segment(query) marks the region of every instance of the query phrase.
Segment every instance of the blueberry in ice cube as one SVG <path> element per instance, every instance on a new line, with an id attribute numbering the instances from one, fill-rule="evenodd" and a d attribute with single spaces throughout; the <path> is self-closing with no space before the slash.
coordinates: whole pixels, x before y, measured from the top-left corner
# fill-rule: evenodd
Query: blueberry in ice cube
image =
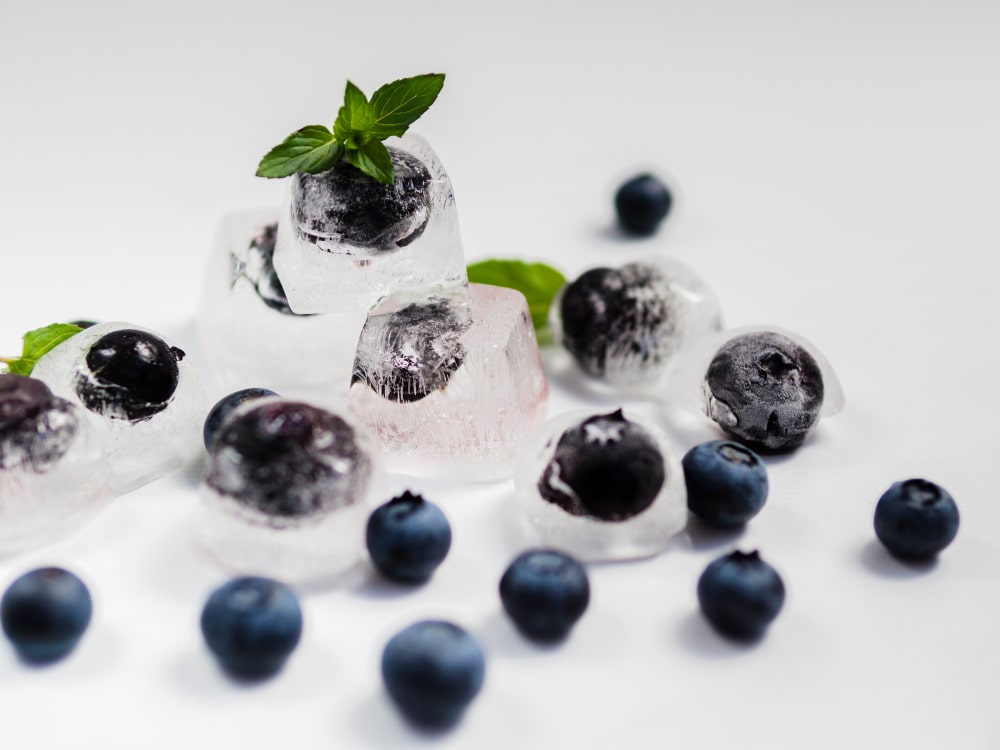
<path id="1" fill-rule="evenodd" d="M 343 243 L 371 254 L 392 252 L 411 243 L 423 233 L 431 214 L 430 184 L 432 178 L 426 166 L 416 157 L 396 148 L 388 147 L 396 179 L 391 185 L 378 182 L 342 159 L 330 170 L 315 175 L 299 174 L 292 185 L 292 215 L 299 238 L 315 244 Z"/>
<path id="2" fill-rule="evenodd" d="M 231 580 L 214 591 L 205 603 L 201 617 L 201 629 L 207 646 L 227 673 L 241 679 L 263 679 L 279 672 L 299 642 L 303 628 L 303 616 L 296 594 L 282 583 L 268 578 L 250 576 Z"/>
<path id="3" fill-rule="evenodd" d="M 47 663 L 61 659 L 73 650 L 87 629 L 92 615 L 92 600 L 87 586 L 73 573 L 58 567 L 46 567 L 28 572 L 18 578 L 9 586 L 0 602 L 0 619 L 4 631 L 23 660 L 34 663 Z"/>
<path id="4" fill-rule="evenodd" d="M 688 509 L 708 525 L 720 528 L 732 528 L 744 524 L 761 510 L 767 498 L 769 486 L 766 468 L 758 456 L 748 448 L 731 441 L 714 441 L 698 445 L 689 450 L 682 459 L 687 493 Z"/>
<path id="5" fill-rule="evenodd" d="M 206 482 L 209 487 L 266 522 L 277 524 L 318 516 L 360 501 L 371 470 L 371 460 L 353 426 L 337 414 L 304 402 L 269 400 L 233 415 L 222 423 L 209 450 L 210 464 Z"/>
<path id="6" fill-rule="evenodd" d="M 71 404 L 63 399 L 55 397 L 44 381 L 15 374 L 0 374 L 0 471 L 21 469 L 41 473 L 52 467 L 68 450 L 78 430 L 79 422 Z"/>
<path id="7" fill-rule="evenodd" d="M 467 355 L 461 338 L 472 322 L 467 307 L 453 304 L 441 297 L 430 297 L 423 301 L 411 303 L 388 315 L 369 319 L 361 335 L 351 383 L 362 382 L 387 400 L 406 403 L 418 401 L 436 391 L 444 389 Z"/>
<path id="8" fill-rule="evenodd" d="M 246 250 L 245 259 L 233 258 L 233 284 L 241 276 L 245 277 L 255 289 L 262 302 L 270 308 L 286 315 L 297 315 L 290 308 L 286 294 L 275 270 L 273 261 L 277 232 L 277 223 L 273 222 L 264 226 L 259 233 L 252 238 Z"/>
<path id="9" fill-rule="evenodd" d="M 599 377 L 626 366 L 638 370 L 657 366 L 668 353 L 666 340 L 674 331 L 676 325 L 670 310 L 668 287 L 662 273 L 652 266 L 641 264 L 628 264 L 619 269 L 595 268 L 584 273 L 564 288 L 559 301 L 559 309 L 562 344 L 586 373 Z"/>
<path id="10" fill-rule="evenodd" d="M 945 489 L 934 483 L 923 479 L 910 479 L 894 483 L 880 498 L 875 508 L 874 525 L 877 537 L 892 554 L 902 559 L 923 560 L 932 558 L 949 545 L 957 535 L 959 524 L 959 511 L 953 498 Z"/>
<path id="11" fill-rule="evenodd" d="M 663 456 L 654 438 L 646 429 L 627 419 L 620 408 L 613 413 L 591 417 L 561 435 L 552 458 L 546 466 L 538 483 L 538 490 L 543 499 L 557 505 L 570 514 L 605 521 L 622 521 L 640 514 L 653 503 L 666 479 L 666 470 Z"/>
<path id="12" fill-rule="evenodd" d="M 734 336 L 717 351 L 709 365 L 705 380 L 708 413 L 729 436 L 760 452 L 776 452 L 789 451 L 799 446 L 819 419 L 824 396 L 823 374 L 817 360 L 802 346 L 783 334 L 769 331 L 761 331 Z"/>
<path id="13" fill-rule="evenodd" d="M 120 419 L 135 422 L 146 420 L 164 410 L 172 399 L 177 387 L 179 370 L 177 363 L 186 355 L 182 350 L 168 345 L 163 339 L 149 332 L 132 329 L 119 329 L 104 335 L 92 344 L 85 358 L 86 368 L 77 374 L 74 385 L 78 397 L 89 410 L 113 419 Z"/>
<path id="14" fill-rule="evenodd" d="M 205 420 L 203 430 L 203 438 L 206 449 L 210 449 L 213 440 L 223 421 L 238 407 L 246 402 L 269 396 L 277 396 L 277 392 L 264 388 L 245 388 L 229 394 L 218 401 L 209 412 Z"/>
<path id="15" fill-rule="evenodd" d="M 697 595 L 702 612 L 712 625 L 722 634 L 735 639 L 754 639 L 760 637 L 782 609 L 785 597 L 785 589 L 782 579 L 774 568 L 761 559 L 757 551 L 746 553 L 737 550 L 710 563 L 700 577 L 697 586 Z"/>
<path id="16" fill-rule="evenodd" d="M 381 669 L 385 686 L 390 696 L 404 715 L 415 724 L 432 728 L 444 728 L 456 722 L 481 689 L 485 674 L 485 660 L 481 649 L 469 633 L 451 622 L 429 620 L 416 623 L 404 629 L 389 640 L 383 651 Z"/>
<path id="17" fill-rule="evenodd" d="M 499 592 L 504 609 L 525 636 L 538 641 L 552 641 L 564 638 L 586 610 L 590 599 L 589 582 L 585 567 L 572 556 L 554 549 L 534 549 L 520 554 L 507 568 L 500 581 Z"/>
<path id="18" fill-rule="evenodd" d="M 650 174 L 642 174 L 628 180 L 620 186 L 615 196 L 615 206 L 620 226 L 628 233 L 637 236 L 647 236 L 652 235 L 669 212 L 673 201 L 671 193 L 661 180 Z"/>
<path id="19" fill-rule="evenodd" d="M 366 545 L 374 565 L 386 578 L 406 582 L 419 582 L 427 580 L 448 554 L 452 538 L 450 524 L 440 508 L 417 494 L 407 491 L 377 508 L 369 518 L 366 529 Z"/>

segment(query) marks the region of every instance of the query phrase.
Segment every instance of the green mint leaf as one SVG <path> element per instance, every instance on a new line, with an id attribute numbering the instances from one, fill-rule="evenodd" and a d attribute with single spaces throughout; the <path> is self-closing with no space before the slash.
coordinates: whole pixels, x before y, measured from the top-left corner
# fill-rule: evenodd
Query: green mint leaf
<path id="1" fill-rule="evenodd" d="M 355 149 L 347 149 L 345 155 L 347 161 L 369 176 L 382 183 L 390 184 L 394 183 L 394 171 L 389 151 L 379 140 L 372 140 Z"/>
<path id="2" fill-rule="evenodd" d="M 334 123 L 333 132 L 337 141 L 351 147 L 358 147 L 371 138 L 370 130 L 375 120 L 374 110 L 363 92 L 348 80 L 345 91 L 344 102 Z"/>
<path id="3" fill-rule="evenodd" d="M 402 136 L 411 124 L 419 118 L 435 101 L 443 86 L 445 74 L 426 74 L 398 80 L 384 85 L 375 91 L 371 99 L 371 106 L 375 117 L 369 129 L 375 137 L 381 140 L 391 136 Z"/>
<path id="4" fill-rule="evenodd" d="M 311 125 L 294 132 L 264 156 L 259 165 L 256 174 L 261 177 L 276 178 L 289 176 L 298 172 L 316 174 L 330 169 L 342 157 L 343 147 L 335 138 L 329 129 L 321 125 Z"/>
<path id="5" fill-rule="evenodd" d="M 520 291 L 527 300 L 535 329 L 540 332 L 545 330 L 552 301 L 558 292 L 566 284 L 566 278 L 561 272 L 543 263 L 527 263 L 517 260 L 490 259 L 472 264 L 467 267 L 469 282 L 506 287 Z"/>
<path id="6" fill-rule="evenodd" d="M 5 360 L 9 373 L 27 376 L 31 374 L 35 365 L 40 358 L 67 339 L 80 332 L 83 329 L 73 324 L 56 323 L 30 331 L 23 336 L 23 352 L 20 358 L 11 360 Z"/>

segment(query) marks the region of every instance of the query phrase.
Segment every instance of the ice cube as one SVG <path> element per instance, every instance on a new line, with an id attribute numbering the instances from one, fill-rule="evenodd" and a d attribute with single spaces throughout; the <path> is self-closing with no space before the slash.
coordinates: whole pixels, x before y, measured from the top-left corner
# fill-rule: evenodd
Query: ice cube
<path id="1" fill-rule="evenodd" d="M 397 176 L 393 186 L 379 183 L 345 162 L 319 175 L 297 174 L 290 179 L 288 198 L 279 218 L 273 262 L 291 309 L 298 313 L 356 312 L 369 309 L 379 298 L 397 289 L 437 283 L 459 283 L 467 278 L 456 208 L 451 183 L 436 155 L 421 137 L 409 134 L 403 138 L 386 140 Z"/>
<path id="2" fill-rule="evenodd" d="M 222 219 L 212 248 L 196 322 L 201 350 L 218 383 L 225 391 L 262 383 L 282 393 L 301 387 L 326 386 L 339 387 L 345 396 L 350 379 L 358 336 L 365 319 L 364 311 L 300 316 L 292 312 L 273 266 L 273 258 L 277 226 L 277 211 L 258 210 L 229 214 Z"/>
<path id="3" fill-rule="evenodd" d="M 518 446 L 546 415 L 548 389 L 527 304 L 521 292 L 477 283 L 423 291 L 409 290 L 390 295 L 372 310 L 360 336 L 349 399 L 350 411 L 369 428 L 381 446 L 389 469 L 419 476 L 493 482 L 511 476 Z"/>
<path id="4" fill-rule="evenodd" d="M 620 409 L 606 414 L 581 411 L 567 413 L 547 421 L 529 441 L 518 459 L 515 483 L 521 520 L 531 543 L 559 548 L 590 562 L 648 557 L 666 549 L 672 536 L 685 526 L 687 515 L 685 484 L 678 451 L 650 418 Z"/>
<path id="5" fill-rule="evenodd" d="M 225 567 L 237 573 L 266 575 L 288 581 L 319 581 L 339 573 L 360 559 L 364 548 L 364 530 L 379 488 L 380 470 L 377 452 L 366 432 L 348 416 L 305 402 L 279 397 L 266 397 L 243 403 L 222 422 L 209 452 L 209 465 L 201 486 L 202 516 L 197 526 L 198 537 L 205 550 Z"/>
<path id="6" fill-rule="evenodd" d="M 94 439 L 91 425 L 80 409 L 64 399 L 56 397 L 41 380 L 10 374 L 0 374 L 0 555 L 28 550 L 76 530 L 113 498 L 108 483 L 108 472 L 100 451 L 100 441 Z"/>
<path id="7" fill-rule="evenodd" d="M 40 359 L 31 374 L 47 384 L 55 394 L 82 408 L 93 422 L 111 473 L 112 492 L 120 495 L 201 456 L 201 431 L 210 402 L 203 388 L 197 365 L 186 353 L 153 331 L 126 323 L 108 322 L 89 327 L 65 341 Z"/>

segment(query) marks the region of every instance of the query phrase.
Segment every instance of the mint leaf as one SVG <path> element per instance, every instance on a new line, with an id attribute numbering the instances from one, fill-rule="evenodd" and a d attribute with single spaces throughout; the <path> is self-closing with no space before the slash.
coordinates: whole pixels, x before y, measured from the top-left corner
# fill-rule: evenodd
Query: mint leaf
<path id="1" fill-rule="evenodd" d="M 294 132 L 264 156 L 259 165 L 256 174 L 261 177 L 276 178 L 285 177 L 300 172 L 315 174 L 331 168 L 342 155 L 343 147 L 336 139 L 329 129 L 321 125 L 311 125 Z"/>
<path id="2" fill-rule="evenodd" d="M 82 328 L 71 324 L 55 323 L 44 327 L 30 331 L 23 336 L 23 352 L 19 359 L 1 360 L 7 364 L 8 373 L 29 376 L 40 358 L 67 339 L 80 332 Z"/>
<path id="3" fill-rule="evenodd" d="M 374 136 L 381 140 L 391 136 L 402 136 L 413 122 L 417 120 L 435 101 L 443 86 L 445 74 L 425 74 L 395 81 L 384 85 L 375 91 L 371 99 L 371 107 L 374 113 L 374 121 L 370 129 Z"/>
<path id="4" fill-rule="evenodd" d="M 366 174 L 383 183 L 390 184 L 394 183 L 394 171 L 390 154 L 386 147 L 379 140 L 373 140 L 356 149 L 347 149 L 345 153 L 346 160 Z"/>
<path id="5" fill-rule="evenodd" d="M 526 297 L 536 331 L 542 331 L 546 328 L 551 304 L 558 291 L 566 284 L 566 278 L 561 272 L 543 263 L 527 263 L 517 260 L 490 259 L 472 264 L 467 267 L 469 282 L 506 287 L 520 291 Z"/>
<path id="6" fill-rule="evenodd" d="M 349 147 L 357 147 L 371 138 L 369 132 L 375 120 L 375 114 L 364 93 L 352 82 L 348 81 L 345 88 L 344 104 L 339 111 L 333 127 L 334 136 L 341 143 Z"/>

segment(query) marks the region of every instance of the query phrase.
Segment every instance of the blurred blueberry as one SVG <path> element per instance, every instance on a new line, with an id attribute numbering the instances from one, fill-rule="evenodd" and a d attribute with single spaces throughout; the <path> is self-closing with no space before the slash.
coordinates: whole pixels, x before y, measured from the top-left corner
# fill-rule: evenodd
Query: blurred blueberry
<path id="1" fill-rule="evenodd" d="M 720 440 L 697 445 L 687 452 L 682 461 L 687 491 L 687 501 L 689 510 L 708 525 L 720 528 L 733 528 L 742 525 L 759 512 L 767 499 L 769 486 L 766 468 L 758 456 L 748 448 L 731 441 Z"/>
<path id="2" fill-rule="evenodd" d="M 428 579 L 448 554 L 452 538 L 451 530 L 448 520 L 439 508 L 419 495 L 407 491 L 375 509 L 369 518 L 366 533 L 367 549 L 376 568 L 387 578 L 407 582 L 420 582 Z"/>
<path id="3" fill-rule="evenodd" d="M 529 638 L 542 641 L 563 639 L 588 607 L 590 595 L 588 577 L 584 566 L 574 558 L 562 552 L 549 549 L 535 549 L 521 554 L 513 561 L 502 576 L 499 587 L 501 601 L 505 610 L 523 634 Z"/>
<path id="4" fill-rule="evenodd" d="M 948 492 L 933 482 L 922 479 L 911 479 L 894 483 L 881 497 L 876 506 L 874 518 L 876 536 L 891 553 L 903 559 L 922 560 L 932 558 L 949 545 L 956 537 L 959 525 L 959 513 L 956 503 Z"/>
<path id="5" fill-rule="evenodd" d="M 736 639 L 753 639 L 762 636 L 768 626 L 780 612 L 785 598 L 785 590 L 782 580 L 776 571 L 760 558 L 757 551 L 746 553 L 735 551 L 712 562 L 705 570 L 698 581 L 697 592 L 702 611 L 711 624 L 722 634 Z"/>
<path id="6" fill-rule="evenodd" d="M 642 174 L 628 180 L 619 187 L 615 197 L 615 205 L 620 225 L 628 233 L 637 236 L 647 236 L 652 235 L 669 212 L 672 204 L 672 195 L 665 185 L 657 178 L 649 174 Z"/>
<path id="7" fill-rule="evenodd" d="M 210 450 L 212 442 L 220 426 L 230 413 L 245 402 L 268 396 L 278 396 L 276 392 L 263 388 L 248 388 L 231 393 L 218 401 L 209 412 L 205 420 L 203 430 L 203 438 L 206 449 Z"/>
<path id="8" fill-rule="evenodd" d="M 0 603 L 0 618 L 4 631 L 21 657 L 26 661 L 34 663 L 47 663 L 63 658 L 73 650 L 89 625 L 92 614 L 92 600 L 87 587 L 75 574 L 60 568 L 48 567 L 31 571 L 21 576 L 10 585 Z"/>

